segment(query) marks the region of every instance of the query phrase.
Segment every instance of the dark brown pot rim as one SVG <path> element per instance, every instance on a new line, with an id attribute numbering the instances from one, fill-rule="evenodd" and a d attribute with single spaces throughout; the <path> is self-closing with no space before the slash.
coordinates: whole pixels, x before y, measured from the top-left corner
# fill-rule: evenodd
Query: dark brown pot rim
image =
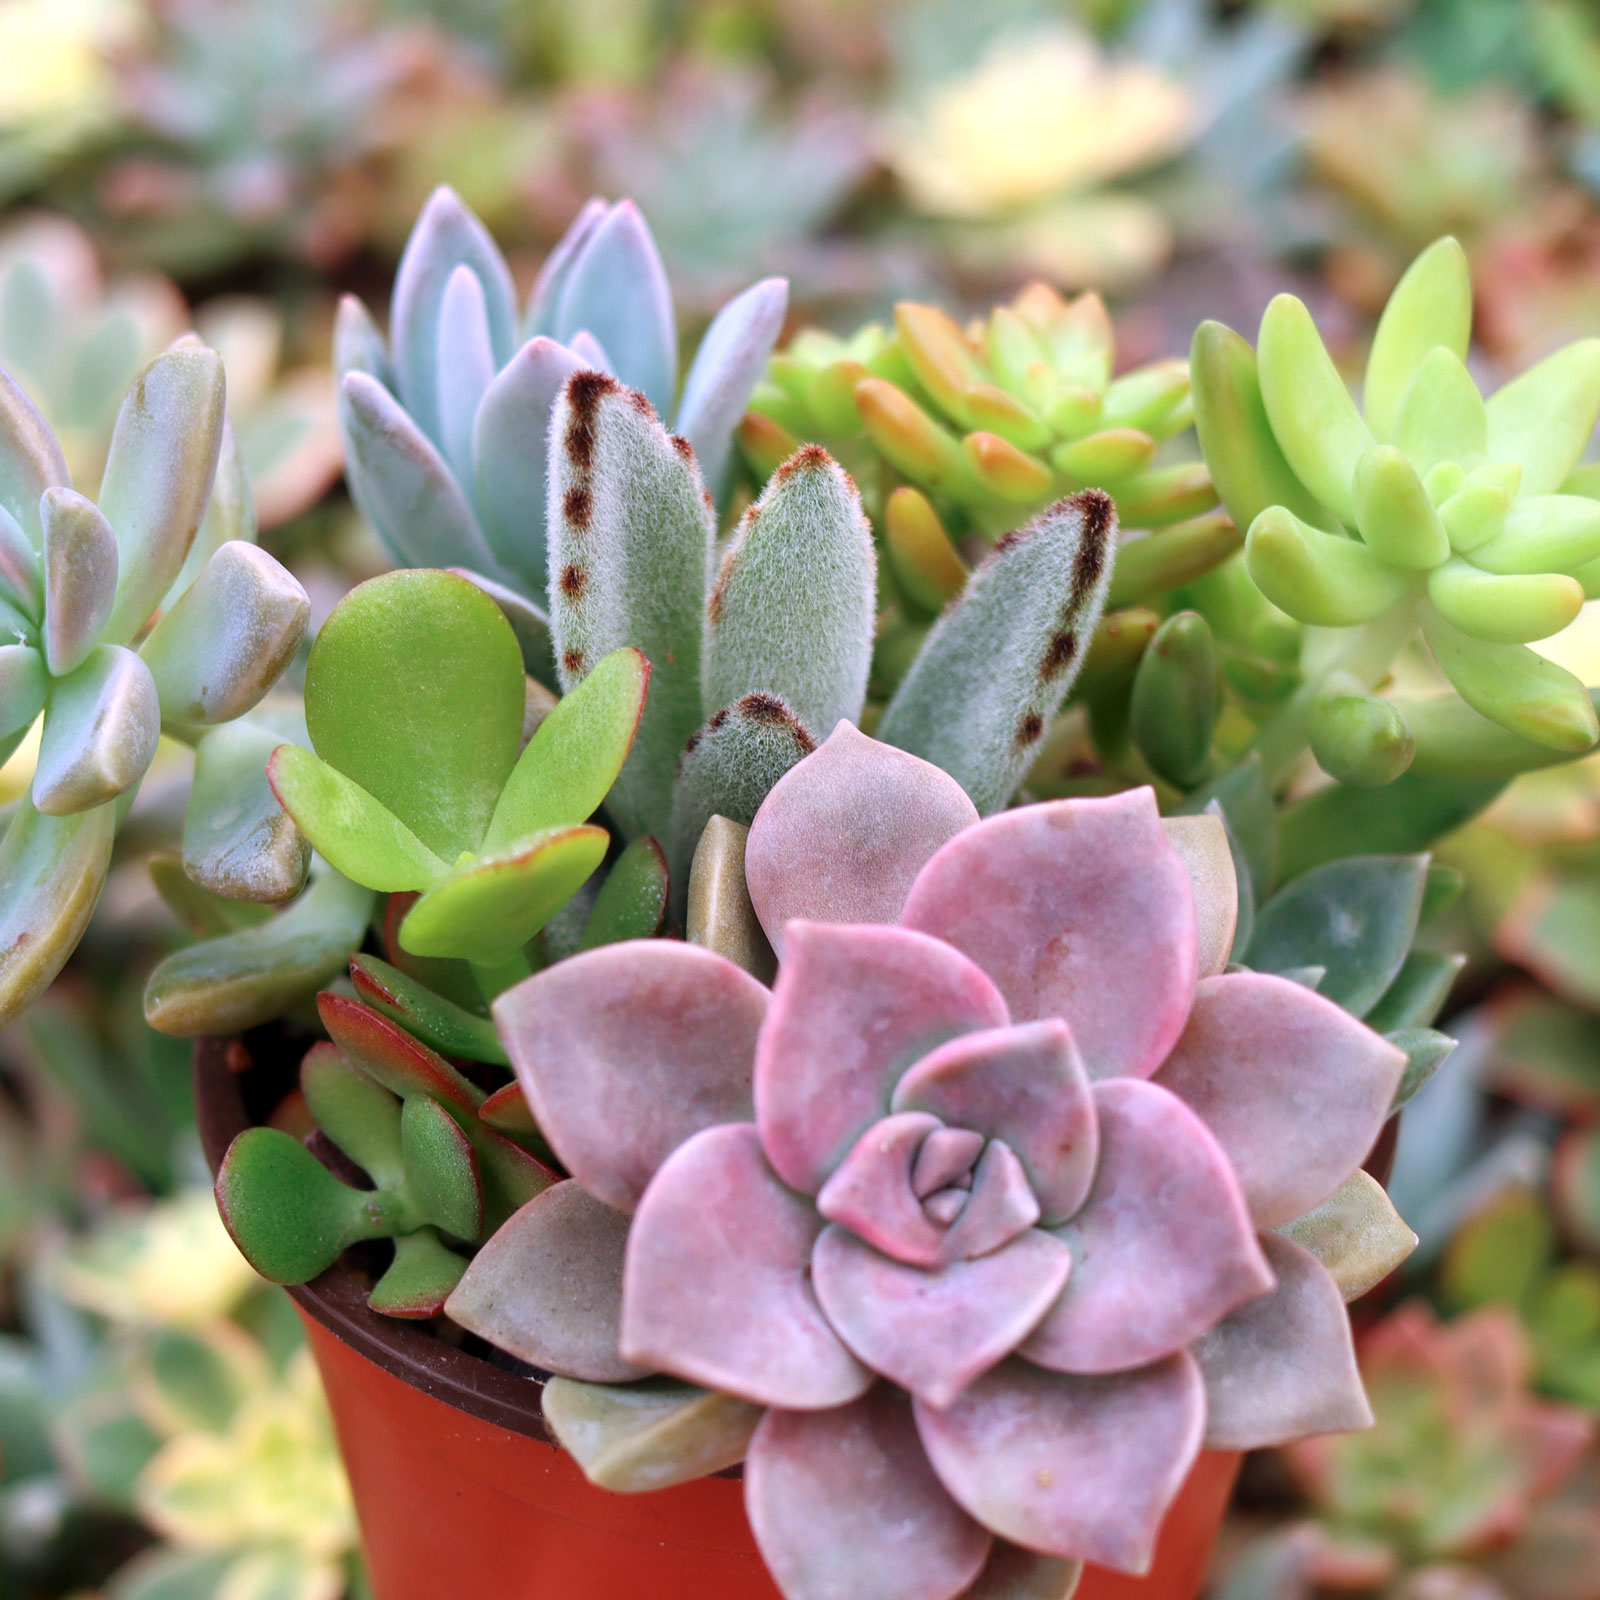
<path id="1" fill-rule="evenodd" d="M 523 1436 L 553 1443 L 541 1413 L 542 1375 L 522 1376 L 449 1344 L 423 1328 L 373 1311 L 366 1304 L 366 1291 L 350 1269 L 338 1264 L 310 1282 L 287 1291 L 299 1306 L 343 1342 L 409 1386 L 473 1416 Z M 215 1175 L 231 1142 L 253 1123 L 246 1104 L 242 1076 L 229 1065 L 238 1041 L 208 1038 L 195 1041 L 194 1078 L 198 1130 L 209 1169 Z"/>

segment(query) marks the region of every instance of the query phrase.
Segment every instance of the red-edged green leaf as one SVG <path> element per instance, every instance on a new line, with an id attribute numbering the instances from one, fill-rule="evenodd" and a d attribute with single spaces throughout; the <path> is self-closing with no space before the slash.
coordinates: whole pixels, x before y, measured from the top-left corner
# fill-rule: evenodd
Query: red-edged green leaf
<path id="1" fill-rule="evenodd" d="M 357 1001 L 325 991 L 316 1001 L 323 1025 L 348 1059 L 384 1086 L 405 1099 L 421 1094 L 440 1102 L 455 1113 L 473 1116 L 485 1095 L 437 1053 L 409 1035 L 400 1025 Z"/>
<path id="2" fill-rule="evenodd" d="M 484 1192 L 486 1233 L 492 1233 L 529 1200 L 561 1180 L 562 1175 L 542 1162 L 523 1147 L 495 1130 L 480 1125 L 469 1129 L 469 1139 L 477 1159 Z"/>
<path id="3" fill-rule="evenodd" d="M 467 1260 L 447 1248 L 431 1227 L 396 1238 L 394 1260 L 370 1294 L 367 1303 L 374 1310 L 391 1317 L 423 1320 L 438 1314 L 467 1266 Z"/>
<path id="4" fill-rule="evenodd" d="M 516 1138 L 538 1135 L 540 1131 L 519 1081 L 513 1081 L 491 1094 L 479 1109 L 479 1118 L 488 1127 Z"/>
<path id="5" fill-rule="evenodd" d="M 359 954 L 351 960 L 351 976 L 359 996 L 374 1008 L 403 1025 L 415 1037 L 443 1054 L 506 1066 L 510 1062 L 491 1022 L 434 993 L 423 983 L 376 957 Z"/>
<path id="6" fill-rule="evenodd" d="M 425 1096 L 415 1096 L 405 1101 L 400 1126 L 406 1186 L 419 1212 L 448 1235 L 473 1243 L 479 1239 L 484 1221 L 484 1199 L 472 1148 L 459 1123 L 437 1102 Z"/>
<path id="7" fill-rule="evenodd" d="M 362 1168 L 380 1189 L 397 1189 L 405 1180 L 401 1141 L 401 1101 L 373 1078 L 350 1064 L 336 1045 L 321 1040 L 309 1049 L 301 1064 L 300 1081 L 307 1108 L 317 1126 L 345 1156 Z"/>

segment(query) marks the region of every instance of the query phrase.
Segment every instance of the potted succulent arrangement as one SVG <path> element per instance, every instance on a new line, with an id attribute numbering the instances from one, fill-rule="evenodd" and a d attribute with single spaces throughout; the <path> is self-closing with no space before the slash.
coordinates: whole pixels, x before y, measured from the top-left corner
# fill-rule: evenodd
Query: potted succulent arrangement
<path id="1" fill-rule="evenodd" d="M 196 858 L 159 886 L 202 937 L 158 966 L 145 997 L 156 1027 L 198 1037 L 200 1117 L 224 1222 L 253 1265 L 295 1291 L 329 1390 L 378 1600 L 433 1594 L 1019 1600 L 1196 1595 L 1239 1452 L 1369 1425 L 1347 1312 L 1415 1243 L 1382 1189 L 1384 1131 L 1452 1048 L 1433 1027 L 1459 963 L 1417 936 L 1461 883 L 1424 853 L 1521 771 L 1580 755 L 1600 734 L 1590 691 L 1534 652 L 1600 581 L 1600 509 L 1577 466 L 1600 410 L 1600 343 L 1573 346 L 1483 401 L 1464 366 L 1472 306 L 1463 257 L 1447 240 L 1413 266 L 1380 322 L 1359 408 L 1298 301 L 1273 302 L 1256 348 L 1210 324 L 1182 360 L 1118 374 L 1104 305 L 1035 286 L 970 329 L 923 305 L 845 340 L 805 332 L 779 352 L 784 286 L 760 283 L 714 318 L 679 392 L 672 299 L 647 229 L 630 204 L 586 208 L 519 313 L 506 263 L 475 218 L 447 192 L 430 201 L 400 265 L 387 338 L 353 300 L 339 319 L 340 410 L 351 490 L 401 568 L 355 588 L 316 633 L 298 701 L 257 712 L 224 757 L 245 804 L 212 825 L 249 897 Z M 35 902 L 72 926 L 64 880 L 35 867 Z"/>

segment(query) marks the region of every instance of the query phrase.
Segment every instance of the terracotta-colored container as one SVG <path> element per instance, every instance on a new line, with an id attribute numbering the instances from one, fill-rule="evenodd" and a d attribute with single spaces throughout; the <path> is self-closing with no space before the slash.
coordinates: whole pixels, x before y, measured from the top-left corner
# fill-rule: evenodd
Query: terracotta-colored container
<path id="1" fill-rule="evenodd" d="M 351 1479 L 375 1600 L 779 1600 L 744 1517 L 741 1481 L 725 1475 L 646 1495 L 621 1496 L 594 1488 L 544 1430 L 539 1381 L 442 1342 L 426 1329 L 371 1313 L 355 1276 L 338 1266 L 292 1294 L 310 1335 Z M 1076 1600 L 1196 1600 L 1239 1463 L 1235 1454 L 1203 1454 L 1163 1526 L 1153 1572 L 1140 1580 L 1089 1568 Z M 205 1040 L 196 1049 L 196 1088 L 201 1136 L 213 1171 L 232 1139 L 250 1123 L 241 1050 L 227 1041 Z"/>

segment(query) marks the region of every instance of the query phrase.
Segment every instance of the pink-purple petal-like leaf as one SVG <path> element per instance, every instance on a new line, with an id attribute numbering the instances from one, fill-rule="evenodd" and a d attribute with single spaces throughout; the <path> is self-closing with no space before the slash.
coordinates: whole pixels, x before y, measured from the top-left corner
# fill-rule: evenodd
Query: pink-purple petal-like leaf
<path id="1" fill-rule="evenodd" d="M 899 1082 L 892 1101 L 894 1110 L 929 1110 L 950 1125 L 1004 1140 L 1020 1159 L 1047 1224 L 1065 1220 L 1080 1208 L 1091 1184 L 1099 1149 L 1089 1082 L 1066 1024 L 1055 1018 L 955 1038 L 918 1061 Z"/>
<path id="2" fill-rule="evenodd" d="M 1095 1085 L 1102 1160 L 1084 1210 L 1060 1231 L 1077 1262 L 1065 1292 L 1021 1350 L 1029 1360 L 1061 1372 L 1106 1373 L 1141 1367 L 1188 1345 L 1241 1304 L 1270 1290 L 1274 1281 L 1254 1233 L 1243 1196 L 1219 1146 L 1190 1108 L 1159 1086 L 1131 1079 Z"/>
<path id="3" fill-rule="evenodd" d="M 1193 1350 L 1204 1375 L 1207 1395 L 1207 1449 L 1248 1450 L 1284 1444 L 1296 1439 L 1369 1427 L 1373 1420 L 1357 1365 L 1345 1302 L 1334 1279 L 1308 1251 L 1285 1237 L 1267 1233 L 1261 1241 L 1278 1282 L 1273 1292 L 1244 1306 L 1200 1339 Z"/>
<path id="4" fill-rule="evenodd" d="M 938 1118 L 921 1111 L 883 1117 L 863 1134 L 823 1186 L 817 1197 L 817 1211 L 826 1219 L 845 1228 L 885 1254 L 910 1265 L 932 1268 L 939 1264 L 946 1231 L 927 1216 L 913 1188 L 913 1169 L 925 1140 L 943 1130 Z"/>
<path id="5" fill-rule="evenodd" d="M 732 963 L 700 947 L 678 942 L 643 940 L 622 942 L 577 955 L 518 984 L 493 1002 L 494 1020 L 541 1129 L 569 1172 L 597 1197 L 624 1211 L 632 1211 L 660 1164 L 691 1135 L 707 1127 L 751 1117 L 751 1075 L 757 1037 L 770 996 L 764 987 Z"/>
<path id="6" fill-rule="evenodd" d="M 923 1199 L 969 1174 L 986 1144 L 983 1134 L 966 1127 L 940 1127 L 928 1135 L 919 1148 L 911 1174 L 912 1189 L 917 1198 Z"/>
<path id="7" fill-rule="evenodd" d="M 1362 1163 L 1381 1130 L 1406 1065 L 1406 1054 L 1324 997 L 1288 979 L 1265 974 L 1235 972 L 1201 982 L 1188 1024 L 1157 1080 L 1197 1111 L 1221 1143 L 1244 1189 L 1256 1226 L 1267 1230 L 1288 1223 L 1328 1199 Z"/>
<path id="8" fill-rule="evenodd" d="M 784 958 L 756 1050 L 755 1103 L 764 1146 L 775 1169 L 789 1186 L 813 1195 L 864 1132 L 886 1112 L 895 1083 L 915 1060 L 957 1034 L 999 1026 L 1008 1021 L 1002 997 L 984 973 L 952 948 L 924 935 L 893 927 L 824 925 L 798 921 L 789 927 Z"/>
<path id="9" fill-rule="evenodd" d="M 758 1426 L 745 1461 L 745 1501 L 749 1520 L 762 1556 L 786 1600 L 955 1600 L 982 1571 L 992 1543 L 989 1534 L 956 1505 L 928 1465 L 906 1397 L 881 1383 L 851 1405 L 819 1413 L 769 1412 Z"/>
<path id="10" fill-rule="evenodd" d="M 951 1225 L 942 1250 L 946 1260 L 976 1258 L 998 1249 L 1029 1230 L 1040 1220 L 1041 1209 L 1019 1159 L 1004 1141 L 990 1140 L 975 1172 L 970 1197 Z"/>
<path id="11" fill-rule="evenodd" d="M 916 1423 L 936 1473 L 958 1503 L 992 1532 L 1010 1541 L 1067 1560 L 1084 1560 L 1132 1574 L 1148 1571 L 1161 1521 L 1199 1452 L 1204 1422 L 1204 1390 L 1198 1367 L 1188 1353 L 1178 1353 L 1155 1365 L 1115 1376 L 1088 1378 L 1053 1374 L 1024 1361 L 1009 1361 L 976 1380 L 953 1405 L 942 1410 L 915 1400 Z"/>
<path id="12" fill-rule="evenodd" d="M 831 1226 L 818 1239 L 813 1258 L 813 1283 L 824 1312 L 851 1350 L 869 1367 L 937 1407 L 951 1404 L 968 1384 L 1012 1352 L 1056 1300 L 1071 1271 L 1071 1252 L 1051 1234 L 1031 1229 L 998 1251 L 974 1260 L 959 1260 L 932 1271 L 890 1260 L 841 1227 Z"/>
<path id="13" fill-rule="evenodd" d="M 624 1249 L 629 1219 L 570 1180 L 555 1184 L 522 1207 L 480 1248 L 445 1304 L 446 1314 L 458 1324 L 532 1366 L 592 1382 L 626 1382 L 649 1371 L 622 1358 L 618 1345 Z"/>
<path id="14" fill-rule="evenodd" d="M 1106 798 L 1065 800 L 1029 806 L 992 816 L 948 842 L 919 874 L 906 900 L 903 924 L 946 940 L 974 960 L 997 984 L 1016 1020 L 1064 1017 L 1091 1078 L 1147 1077 L 1156 1070 L 1184 1028 L 1197 977 L 1197 923 L 1189 875 L 1163 832 L 1152 791 L 1141 789 Z"/>
<path id="15" fill-rule="evenodd" d="M 812 1204 L 783 1187 L 766 1162 L 754 1127 L 746 1122 L 702 1130 L 673 1153 L 653 1179 L 634 1216 L 625 1263 L 621 1347 L 630 1361 L 762 1404 L 803 1411 L 841 1406 L 862 1394 L 873 1381 L 827 1323 L 808 1278 L 812 1248 L 823 1223 Z"/>
<path id="16" fill-rule="evenodd" d="M 791 919 L 848 923 L 895 923 L 915 876 L 939 847 L 979 819 L 976 808 L 957 782 L 937 766 L 865 736 L 850 723 L 841 721 L 820 747 L 777 781 L 752 821 L 746 856 L 746 875 L 752 902 L 772 945 L 783 955 L 784 928 Z"/>

